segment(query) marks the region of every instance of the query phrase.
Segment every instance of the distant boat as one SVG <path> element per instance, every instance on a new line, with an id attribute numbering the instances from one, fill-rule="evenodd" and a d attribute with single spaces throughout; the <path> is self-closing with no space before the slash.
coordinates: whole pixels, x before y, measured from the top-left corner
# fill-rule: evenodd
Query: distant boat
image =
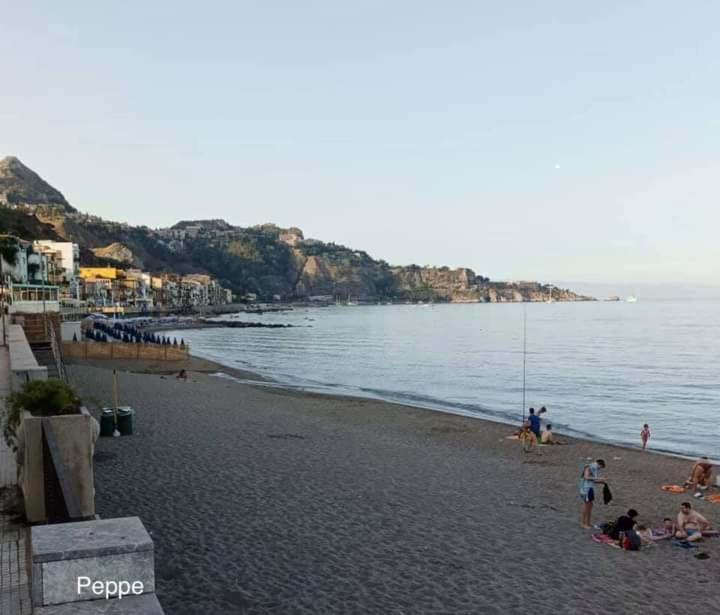
<path id="1" fill-rule="evenodd" d="M 637 298 L 633 295 L 631 295 L 627 297 L 626 302 L 630 303 L 634 303 L 637 302 Z"/>
<path id="2" fill-rule="evenodd" d="M 548 298 L 545 301 L 545 303 L 550 304 L 554 303 L 555 301 L 552 296 L 552 291 L 553 287 L 551 285 Z"/>
<path id="3" fill-rule="evenodd" d="M 614 302 L 618 302 L 620 301 L 620 297 L 618 296 L 612 296 L 608 298 L 604 301 Z"/>

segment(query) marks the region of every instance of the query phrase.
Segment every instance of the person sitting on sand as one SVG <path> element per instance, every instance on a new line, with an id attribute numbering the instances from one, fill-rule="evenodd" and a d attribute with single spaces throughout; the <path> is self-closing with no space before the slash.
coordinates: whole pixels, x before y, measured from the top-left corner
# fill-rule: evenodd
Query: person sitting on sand
<path id="1" fill-rule="evenodd" d="M 636 524 L 636 519 L 639 513 L 634 509 L 629 509 L 625 515 L 621 515 L 612 526 L 611 528 L 607 533 L 610 537 L 616 540 L 620 540 L 623 532 L 626 532 L 634 529 Z"/>
<path id="2" fill-rule="evenodd" d="M 187 381 L 187 373 L 185 369 L 181 369 L 176 378 L 180 380 Z"/>
<path id="3" fill-rule="evenodd" d="M 552 425 L 548 423 L 545 429 L 541 435 L 541 443 L 543 444 L 552 445 L 556 444 L 552 430 Z"/>
<path id="4" fill-rule="evenodd" d="M 662 540 L 670 538 L 674 536 L 676 531 L 675 526 L 671 518 L 664 518 L 662 528 L 655 528 L 651 529 L 651 535 L 653 540 Z"/>
<path id="5" fill-rule="evenodd" d="M 685 487 L 688 488 L 697 487 L 698 491 L 695 495 L 698 497 L 702 497 L 702 491 L 706 490 L 711 485 L 712 471 L 713 465 L 706 456 L 702 457 L 694 464 L 689 477 L 685 483 Z"/>
<path id="6" fill-rule="evenodd" d="M 599 472 L 607 466 L 603 459 L 599 459 L 594 462 L 584 466 L 581 476 L 579 486 L 579 492 L 583 503 L 581 511 L 581 527 L 585 529 L 591 528 L 591 520 L 593 504 L 595 497 L 595 484 L 607 484 L 607 480 L 599 478 Z"/>
<path id="7" fill-rule="evenodd" d="M 710 524 L 706 518 L 696 511 L 692 510 L 692 506 L 688 501 L 681 503 L 681 509 L 677 517 L 677 524 L 675 536 L 676 538 L 690 542 L 701 540 L 703 531 L 710 528 Z"/>

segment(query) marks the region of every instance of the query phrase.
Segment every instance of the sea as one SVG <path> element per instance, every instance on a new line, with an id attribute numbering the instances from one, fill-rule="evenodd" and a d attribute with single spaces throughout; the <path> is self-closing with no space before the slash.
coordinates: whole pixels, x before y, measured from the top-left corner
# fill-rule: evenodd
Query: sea
<path id="1" fill-rule="evenodd" d="M 527 408 L 546 406 L 545 420 L 557 433 L 638 447 L 643 423 L 650 424 L 652 449 L 678 455 L 720 457 L 720 300 L 636 301 L 607 302 L 340 306 L 295 309 L 285 312 L 228 315 L 225 319 L 293 325 L 289 328 L 233 328 L 176 331 L 170 334 L 189 342 L 194 355 L 271 378 L 279 386 L 326 393 L 374 398 L 424 408 L 519 425 Z"/>

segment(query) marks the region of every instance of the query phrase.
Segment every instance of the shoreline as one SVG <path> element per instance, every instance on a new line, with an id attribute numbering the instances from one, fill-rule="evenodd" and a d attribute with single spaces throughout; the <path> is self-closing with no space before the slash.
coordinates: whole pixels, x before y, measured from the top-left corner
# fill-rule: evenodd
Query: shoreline
<path id="1" fill-rule="evenodd" d="M 220 377 L 225 376 L 242 385 L 261 387 L 309 398 L 320 396 L 340 402 L 346 401 L 373 401 L 397 407 L 436 413 L 446 416 L 455 416 L 508 427 L 514 430 L 520 429 L 520 420 L 516 422 L 447 406 L 422 405 L 416 402 L 389 399 L 375 395 L 360 395 L 322 390 L 322 388 L 281 382 L 270 376 L 266 376 L 250 370 L 231 367 L 210 359 L 191 354 L 188 362 L 143 362 L 142 369 L 132 369 L 133 364 L 137 367 L 138 361 L 106 361 L 105 364 L 113 363 L 122 369 L 139 373 L 175 374 L 181 369 Z M 705 454 L 716 464 L 720 464 L 720 458 L 716 459 L 707 453 L 692 455 L 664 449 L 649 448 L 644 451 L 639 445 L 625 444 L 584 434 L 568 433 L 560 429 L 553 429 L 554 433 L 564 439 L 582 443 L 602 445 L 622 450 L 653 454 L 686 461 L 695 460 Z M 166 368 L 176 363 L 178 367 Z"/>

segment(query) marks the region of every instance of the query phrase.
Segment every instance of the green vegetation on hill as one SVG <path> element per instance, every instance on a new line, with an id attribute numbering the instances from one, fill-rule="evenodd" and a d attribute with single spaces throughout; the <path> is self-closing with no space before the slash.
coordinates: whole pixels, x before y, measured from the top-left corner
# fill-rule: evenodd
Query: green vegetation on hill
<path id="1" fill-rule="evenodd" d="M 230 237 L 209 239 L 201 237 L 186 240 L 184 244 L 184 254 L 191 262 L 202 263 L 203 268 L 219 280 L 221 284 L 240 294 L 254 293 L 260 296 L 287 295 L 288 290 L 286 276 L 291 267 L 291 257 L 289 247 L 280 243 L 272 235 L 250 229 L 240 229 Z"/>
<path id="2" fill-rule="evenodd" d="M 405 266 L 397 267 L 371 257 L 364 251 L 305 238 L 299 228 L 283 229 L 271 223 L 248 228 L 235 227 L 220 219 L 184 220 L 167 229 L 152 229 L 105 221 L 95 216 L 77 213 L 59 192 L 13 157 L 0 160 L 0 206 L 0 232 L 13 234 L 29 240 L 42 238 L 74 241 L 80 245 L 81 264 L 89 266 L 110 265 L 141 268 L 156 273 L 208 273 L 239 295 L 252 292 L 264 300 L 277 296 L 289 300 L 320 296 L 366 300 L 399 299 L 413 301 L 541 301 L 547 298 L 549 287 L 534 283 L 495 283 L 467 268 Z M 554 300 L 583 300 L 569 291 L 554 289 Z"/>

